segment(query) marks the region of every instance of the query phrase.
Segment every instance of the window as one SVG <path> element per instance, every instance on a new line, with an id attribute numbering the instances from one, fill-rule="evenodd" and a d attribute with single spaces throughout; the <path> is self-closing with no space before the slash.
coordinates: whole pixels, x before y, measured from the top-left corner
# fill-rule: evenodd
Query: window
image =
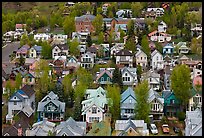
<path id="1" fill-rule="evenodd" d="M 58 51 L 57 47 L 55 50 L 56 51 Z"/>
<path id="2" fill-rule="evenodd" d="M 97 112 L 97 108 L 96 107 L 92 107 L 92 114 L 96 114 Z"/>
<path id="3" fill-rule="evenodd" d="M 125 75 L 126 76 L 128 76 L 126 72 Z"/>
<path id="4" fill-rule="evenodd" d="M 104 81 L 104 79 L 105 78 L 101 77 L 101 81 Z"/>
<path id="5" fill-rule="evenodd" d="M 111 78 L 107 77 L 107 81 L 110 81 L 110 79 Z"/>
<path id="6" fill-rule="evenodd" d="M 141 59 L 142 61 L 142 56 Z"/>
<path id="7" fill-rule="evenodd" d="M 150 78 L 150 83 L 152 80 L 152 78 Z"/>
<path id="8" fill-rule="evenodd" d="M 14 102 L 14 105 L 17 105 L 17 102 Z"/>
<path id="9" fill-rule="evenodd" d="M 132 99 L 129 99 L 129 103 L 132 103 Z"/>
<path id="10" fill-rule="evenodd" d="M 146 57 L 144 57 L 144 60 L 146 60 Z"/>
<path id="11" fill-rule="evenodd" d="M 158 55 L 157 57 L 157 61 L 159 59 Z"/>

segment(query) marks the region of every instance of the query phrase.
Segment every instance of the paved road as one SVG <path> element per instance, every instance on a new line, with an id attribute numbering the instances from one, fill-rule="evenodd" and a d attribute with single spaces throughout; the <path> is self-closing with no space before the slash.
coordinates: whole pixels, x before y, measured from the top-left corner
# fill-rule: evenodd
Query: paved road
<path id="1" fill-rule="evenodd" d="M 2 63 L 8 63 L 10 59 L 9 55 L 12 53 L 13 53 L 14 50 L 18 50 L 18 49 L 20 46 L 20 42 L 11 42 L 13 43 L 8 43 L 7 46 L 2 48 Z"/>

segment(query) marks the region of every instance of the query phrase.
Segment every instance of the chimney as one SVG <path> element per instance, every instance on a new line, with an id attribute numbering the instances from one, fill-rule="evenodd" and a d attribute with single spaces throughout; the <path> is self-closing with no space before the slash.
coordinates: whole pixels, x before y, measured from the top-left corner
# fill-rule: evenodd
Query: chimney
<path id="1" fill-rule="evenodd" d="M 22 136 L 22 129 L 21 124 L 19 124 L 18 131 L 18 136 Z"/>

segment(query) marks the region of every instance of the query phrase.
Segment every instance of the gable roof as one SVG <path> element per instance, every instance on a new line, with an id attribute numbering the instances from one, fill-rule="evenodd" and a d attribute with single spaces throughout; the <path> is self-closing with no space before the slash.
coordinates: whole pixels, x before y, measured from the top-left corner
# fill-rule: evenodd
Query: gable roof
<path id="1" fill-rule="evenodd" d="M 35 94 L 34 88 L 32 86 L 25 84 L 27 85 L 25 85 L 20 89 L 29 97 L 30 97 L 34 94 Z"/>
<path id="2" fill-rule="evenodd" d="M 66 44 L 59 44 L 57 45 L 53 45 L 53 48 L 57 47 L 56 46 L 61 50 L 68 50 L 68 45 Z"/>
<path id="3" fill-rule="evenodd" d="M 172 44 L 173 43 L 167 43 L 163 48 L 163 49 L 166 48 L 174 48 Z"/>
<path id="4" fill-rule="evenodd" d="M 116 52 L 116 56 L 133 56 L 133 55 L 129 50 L 123 49 L 121 50 L 117 53 Z"/>
<path id="5" fill-rule="evenodd" d="M 129 96 L 132 96 L 136 101 L 135 93 L 132 88 L 133 87 L 128 87 L 121 95 L 121 100 L 120 101 L 121 103 L 126 100 Z"/>
<path id="6" fill-rule="evenodd" d="M 152 57 L 158 53 L 161 55 L 163 55 L 156 49 L 151 53 L 151 57 Z"/>
<path id="7" fill-rule="evenodd" d="M 75 17 L 75 21 L 82 21 L 87 18 L 88 19 L 91 21 L 93 21 L 95 18 L 95 16 L 90 14 L 85 14 L 87 15 L 83 15 L 79 17 Z"/>
<path id="8" fill-rule="evenodd" d="M 97 82 L 104 74 L 107 74 L 112 80 L 112 74 L 107 70 L 105 70 L 99 74 L 96 79 Z"/>
<path id="9" fill-rule="evenodd" d="M 140 50 L 136 53 L 136 57 L 140 55 L 140 54 L 144 54 L 147 58 L 146 52 L 145 54 L 142 50 Z"/>
<path id="10" fill-rule="evenodd" d="M 197 94 L 201 95 L 202 97 L 202 90 L 200 91 L 198 91 L 193 87 L 190 92 L 191 92 L 190 96 L 192 97 L 196 95 Z"/>
<path id="11" fill-rule="evenodd" d="M 155 91 L 151 88 L 149 91 L 149 94 L 148 101 L 151 102 L 155 99 L 157 99 L 163 106 L 164 102 L 164 98 L 163 98 Z"/>
<path id="12" fill-rule="evenodd" d="M 94 46 L 89 47 L 87 48 L 87 52 L 96 53 L 97 51 L 96 47 Z"/>
<path id="13" fill-rule="evenodd" d="M 35 49 L 37 53 L 40 53 L 42 50 L 42 46 L 40 46 L 34 45 L 36 46 L 31 47 Z"/>
<path id="14" fill-rule="evenodd" d="M 27 45 L 23 45 L 20 49 L 18 49 L 16 53 L 27 53 L 27 52 L 30 47 L 30 46 L 26 44 Z"/>
<path id="15" fill-rule="evenodd" d="M 121 72 L 123 75 L 126 71 L 127 72 L 133 77 L 135 77 L 137 74 L 137 68 L 133 68 L 125 67 L 121 69 Z"/>

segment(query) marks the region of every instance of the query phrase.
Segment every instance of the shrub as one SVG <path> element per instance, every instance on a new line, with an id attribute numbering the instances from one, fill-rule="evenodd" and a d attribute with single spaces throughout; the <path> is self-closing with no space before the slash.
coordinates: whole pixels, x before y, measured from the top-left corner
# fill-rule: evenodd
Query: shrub
<path id="1" fill-rule="evenodd" d="M 164 115 L 161 120 L 162 125 L 163 124 L 166 124 L 168 120 L 167 119 Z"/>
<path id="2" fill-rule="evenodd" d="M 178 135 L 179 136 L 183 136 L 183 134 L 181 130 L 179 130 Z"/>
<path id="3" fill-rule="evenodd" d="M 184 121 L 185 119 L 185 113 L 183 112 L 178 112 L 178 115 L 177 113 L 179 121 Z"/>

